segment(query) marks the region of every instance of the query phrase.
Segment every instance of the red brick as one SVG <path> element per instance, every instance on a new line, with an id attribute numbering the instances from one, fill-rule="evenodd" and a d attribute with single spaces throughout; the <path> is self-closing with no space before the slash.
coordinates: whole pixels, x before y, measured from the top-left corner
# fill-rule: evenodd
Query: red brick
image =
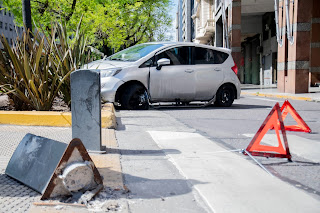
<path id="1" fill-rule="evenodd" d="M 311 67 L 320 67 L 320 48 L 311 48 Z"/>
<path id="2" fill-rule="evenodd" d="M 232 24 L 235 25 L 235 24 L 237 25 L 241 25 L 241 7 L 233 7 L 232 10 Z"/>
<path id="3" fill-rule="evenodd" d="M 312 42 L 320 42 L 320 23 L 316 23 L 312 24 L 311 39 Z M 320 8 L 319 9 L 320 11 Z"/>
<path id="4" fill-rule="evenodd" d="M 320 1 L 318 0 L 314 0 L 313 3 L 313 18 L 320 18 Z"/>
<path id="5" fill-rule="evenodd" d="M 310 59 L 310 32 L 295 32 L 294 35 L 294 43 L 292 46 L 289 42 L 288 47 L 288 60 L 291 61 L 297 60 L 300 61 L 309 61 Z"/>
<path id="6" fill-rule="evenodd" d="M 299 1 L 295 1 L 295 6 L 297 10 L 298 11 L 294 14 L 299 16 L 297 16 L 297 21 L 295 22 L 311 22 L 312 13 L 313 7 L 313 0 L 297 0 Z M 315 0 L 317 1 L 319 0 Z"/>
<path id="7" fill-rule="evenodd" d="M 295 73 L 295 93 L 307 93 L 309 88 L 309 70 L 296 70 Z"/>
<path id="8" fill-rule="evenodd" d="M 231 33 L 231 46 L 234 47 L 241 47 L 241 30 L 232 30 Z"/>
<path id="9" fill-rule="evenodd" d="M 278 91 L 283 93 L 284 91 L 285 93 L 285 78 L 284 74 L 285 76 L 285 71 L 279 71 L 278 69 L 277 78 L 277 87 Z"/>

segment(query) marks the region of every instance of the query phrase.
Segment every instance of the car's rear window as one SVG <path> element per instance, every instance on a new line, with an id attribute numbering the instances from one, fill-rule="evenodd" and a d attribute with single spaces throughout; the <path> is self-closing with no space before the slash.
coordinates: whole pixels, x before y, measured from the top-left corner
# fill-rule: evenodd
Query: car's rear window
<path id="1" fill-rule="evenodd" d="M 195 47 L 194 52 L 194 64 L 221 64 L 228 58 L 229 54 L 215 50 L 204 48 L 199 47 Z"/>

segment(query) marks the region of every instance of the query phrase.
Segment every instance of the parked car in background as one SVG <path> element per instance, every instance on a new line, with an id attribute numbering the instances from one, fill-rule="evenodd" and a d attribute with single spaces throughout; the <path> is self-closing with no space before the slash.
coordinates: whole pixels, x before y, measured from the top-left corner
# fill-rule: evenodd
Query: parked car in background
<path id="1" fill-rule="evenodd" d="M 227 107 L 231 106 L 234 100 L 240 98 L 240 83 L 237 76 L 237 68 L 231 55 L 230 50 L 216 47 L 184 42 L 158 42 L 154 43 L 147 43 L 136 45 L 100 60 L 89 63 L 83 68 L 90 69 L 95 69 L 101 73 L 101 92 L 102 100 L 106 102 L 112 102 L 116 105 L 124 109 L 148 109 L 149 103 L 160 102 L 177 102 L 188 103 L 194 101 L 202 101 L 206 102 L 210 101 L 218 106 Z"/>

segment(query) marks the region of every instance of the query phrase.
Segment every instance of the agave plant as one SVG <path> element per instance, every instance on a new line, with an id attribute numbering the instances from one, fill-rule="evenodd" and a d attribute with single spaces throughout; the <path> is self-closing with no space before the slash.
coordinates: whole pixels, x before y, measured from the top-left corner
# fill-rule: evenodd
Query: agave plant
<path id="1" fill-rule="evenodd" d="M 16 110 L 50 110 L 52 106 L 54 98 L 56 97 L 64 81 L 69 77 L 71 70 L 62 74 L 60 73 L 61 62 L 55 55 L 55 39 L 45 39 L 45 37 L 38 32 L 31 36 L 31 32 L 25 32 L 22 37 L 17 39 L 13 48 L 11 48 L 3 34 L 0 38 L 4 50 L 0 52 L 0 82 L 2 91 L 6 92 L 13 101 L 15 106 Z M 50 38 L 54 38 L 55 32 L 54 30 Z"/>
<path id="2" fill-rule="evenodd" d="M 78 24 L 77 28 L 72 37 L 72 40 L 69 35 L 68 37 L 68 33 L 65 22 L 59 23 L 55 23 L 53 31 L 57 33 L 56 40 L 53 36 L 55 35 L 51 33 L 49 40 L 55 40 L 58 42 L 55 46 L 55 54 L 56 60 L 62 62 L 59 68 L 62 76 L 64 76 L 68 73 L 76 70 L 80 68 L 85 64 L 92 60 L 91 53 L 89 46 L 87 46 L 87 40 L 84 34 L 80 29 L 81 28 L 82 18 Z M 71 97 L 70 76 L 67 76 L 62 85 L 60 89 L 61 94 L 64 101 L 70 108 L 71 101 Z"/>

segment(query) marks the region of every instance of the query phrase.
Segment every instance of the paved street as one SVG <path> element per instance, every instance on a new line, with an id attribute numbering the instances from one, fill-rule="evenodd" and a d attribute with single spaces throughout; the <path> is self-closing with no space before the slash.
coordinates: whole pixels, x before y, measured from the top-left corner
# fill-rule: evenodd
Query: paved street
<path id="1" fill-rule="evenodd" d="M 215 212 L 317 212 L 320 207 L 320 188 L 319 184 L 320 164 L 319 151 L 320 139 L 319 103 L 304 101 L 289 101 L 301 116 L 312 129 L 312 133 L 286 132 L 293 162 L 289 162 L 285 159 L 257 158 L 273 175 L 268 174 L 251 159 L 235 150 L 246 148 L 277 100 L 282 105 L 284 99 L 280 99 L 250 96 L 244 96 L 237 100 L 231 108 L 205 107 L 194 106 L 188 107 L 164 106 L 155 106 L 151 110 L 137 111 L 116 111 L 118 125 L 116 135 L 121 155 L 122 173 L 125 184 L 129 191 L 125 196 L 129 212 L 192 212 L 196 213 Z M 27 132 L 65 142 L 71 141 L 71 129 L 56 127 L 33 127 L 2 125 L 0 133 L 3 139 L 1 144 L 0 157 L 0 212 L 24 212 L 30 210 L 31 204 L 39 199 L 39 194 L 31 189 L 4 175 L 5 168 L 18 143 Z M 263 143 L 274 144 L 275 135 L 273 131 L 269 131 L 263 139 Z M 285 125 L 294 124 L 293 119 L 288 117 L 285 121 Z"/>
<path id="2" fill-rule="evenodd" d="M 257 158 L 275 177 L 271 176 L 257 165 L 248 157 L 233 151 L 246 148 L 268 114 L 277 101 L 282 104 L 284 100 L 280 99 L 244 96 L 230 108 L 205 107 L 159 107 L 146 111 L 121 111 L 117 112 L 119 126 L 116 133 L 122 156 L 122 165 L 125 182 L 131 192 L 128 196 L 129 209 L 133 212 L 150 212 L 150 208 L 156 212 L 186 212 L 282 212 L 286 211 L 297 212 L 314 212 L 320 208 L 319 183 L 320 165 L 312 147 L 319 147 L 319 137 L 320 123 L 318 119 L 320 112 L 318 103 L 303 101 L 289 101 L 314 132 L 310 134 L 306 133 L 287 132 L 289 145 L 293 158 L 291 163 L 285 159 Z M 268 140 L 273 135 L 273 131 L 269 131 L 264 140 Z M 287 118 L 285 124 L 293 124 L 293 119 Z"/>
<path id="3" fill-rule="evenodd" d="M 214 107 L 202 109 L 183 110 L 175 109 L 170 110 L 165 108 L 161 110 L 188 126 L 195 129 L 202 135 L 207 137 L 212 140 L 219 143 L 228 149 L 245 149 L 250 142 L 253 136 L 257 131 L 276 102 L 279 102 L 281 106 L 285 99 L 268 98 L 245 96 L 236 101 L 232 108 L 228 109 L 218 108 Z M 313 194 L 320 196 L 320 166 L 320 160 L 314 161 L 308 158 L 308 154 L 300 155 L 308 146 L 303 146 L 296 152 L 291 151 L 293 155 L 293 163 L 289 163 L 284 159 L 274 159 L 258 158 L 267 168 L 277 176 L 294 185 Z M 290 100 L 290 102 L 311 129 L 313 133 L 293 132 L 287 131 L 289 146 L 298 139 L 302 143 L 309 144 L 310 142 L 314 144 L 315 150 L 319 150 L 320 139 L 320 114 L 319 103 L 303 101 L 298 101 Z M 285 125 L 293 125 L 295 124 L 292 118 L 289 116 L 285 120 Z M 270 131 L 266 134 L 273 134 L 273 131 Z M 247 137 L 247 134 L 251 134 L 251 137 Z M 292 138 L 296 140 L 292 141 Z"/>

